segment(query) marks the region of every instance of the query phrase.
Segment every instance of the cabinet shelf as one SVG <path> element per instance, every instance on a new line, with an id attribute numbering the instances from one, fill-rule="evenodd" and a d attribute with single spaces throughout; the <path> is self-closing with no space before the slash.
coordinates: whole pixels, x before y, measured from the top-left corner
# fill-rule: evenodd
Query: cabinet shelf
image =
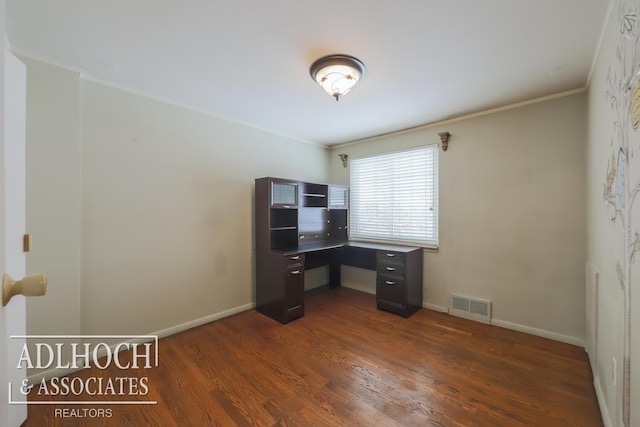
<path id="1" fill-rule="evenodd" d="M 296 247 L 298 243 L 298 236 L 297 227 L 290 227 L 292 228 L 271 229 L 270 233 L 271 249 L 274 250 Z"/>
<path id="2" fill-rule="evenodd" d="M 301 183 L 300 186 L 301 199 L 300 204 L 301 202 L 303 208 L 310 207 L 327 208 L 328 192 L 328 186 L 323 184 L 305 183 Z"/>
<path id="3" fill-rule="evenodd" d="M 293 229 L 297 228 L 298 224 L 298 209 L 276 209 L 272 208 L 270 211 L 270 218 L 269 222 L 270 230 L 285 229 Z"/>

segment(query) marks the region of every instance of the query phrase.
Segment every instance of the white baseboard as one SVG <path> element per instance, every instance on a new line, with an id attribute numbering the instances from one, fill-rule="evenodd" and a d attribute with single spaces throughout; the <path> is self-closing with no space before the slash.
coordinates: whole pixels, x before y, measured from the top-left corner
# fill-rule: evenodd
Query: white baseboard
<path id="1" fill-rule="evenodd" d="M 342 283 L 341 286 L 347 288 L 355 290 L 366 293 L 375 295 L 376 291 L 375 287 L 374 287 L 363 285 L 356 283 Z"/>
<path id="2" fill-rule="evenodd" d="M 594 387 L 596 394 L 597 399 L 601 414 L 603 423 L 605 427 L 614 427 L 610 417 L 606 403 L 605 396 L 599 381 L 598 377 L 594 377 Z"/>
<path id="3" fill-rule="evenodd" d="M 255 308 L 255 303 L 250 303 L 210 315 L 152 333 L 142 335 L 156 336 L 159 338 L 164 338 L 214 321 Z M 40 383 L 43 379 L 48 380 L 55 377 L 61 377 L 84 369 L 84 364 L 78 364 L 77 368 L 55 368 L 33 374 L 28 376 L 29 384 L 35 384 Z M 128 341 L 128 343 L 141 342 L 140 340 L 133 339 Z M 99 357 L 106 355 L 108 351 L 99 352 Z M 113 344 L 114 348 L 118 344 Z"/>
<path id="4" fill-rule="evenodd" d="M 438 305 L 429 303 L 423 303 L 423 308 L 443 313 L 448 313 L 448 307 Z"/>
<path id="5" fill-rule="evenodd" d="M 580 338 L 574 337 L 545 330 L 535 328 L 494 318 L 491 320 L 491 324 L 501 327 L 542 337 L 574 345 L 585 348 L 585 340 Z"/>
<path id="6" fill-rule="evenodd" d="M 207 316 L 165 329 L 149 334 L 150 335 L 156 335 L 160 338 L 167 337 L 214 321 L 255 308 L 255 303 L 250 303 Z"/>
<path id="7" fill-rule="evenodd" d="M 562 342 L 574 345 L 585 348 L 585 340 L 578 338 L 540 329 L 535 328 L 498 319 L 491 319 L 491 324 L 500 327 L 513 330 Z M 424 308 L 439 312 L 448 313 L 449 309 L 448 307 L 438 305 L 429 303 L 423 303 Z"/>

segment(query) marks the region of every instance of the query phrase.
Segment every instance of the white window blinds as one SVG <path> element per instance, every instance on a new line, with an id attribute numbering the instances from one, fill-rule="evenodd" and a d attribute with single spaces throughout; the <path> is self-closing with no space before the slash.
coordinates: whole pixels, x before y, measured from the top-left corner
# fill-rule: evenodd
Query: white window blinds
<path id="1" fill-rule="evenodd" d="M 429 145 L 415 149 L 350 160 L 350 238 L 354 239 L 399 242 L 433 247 L 438 245 L 438 145 Z"/>

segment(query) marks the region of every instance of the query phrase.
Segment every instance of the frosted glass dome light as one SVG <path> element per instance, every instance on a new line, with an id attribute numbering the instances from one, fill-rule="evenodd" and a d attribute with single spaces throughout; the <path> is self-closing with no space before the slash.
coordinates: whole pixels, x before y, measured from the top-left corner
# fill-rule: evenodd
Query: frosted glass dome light
<path id="1" fill-rule="evenodd" d="M 317 60 L 310 66 L 310 72 L 311 76 L 327 93 L 338 101 L 341 97 L 348 93 L 352 88 L 365 74 L 365 66 L 361 61 L 354 57 L 347 55 L 328 55 Z"/>

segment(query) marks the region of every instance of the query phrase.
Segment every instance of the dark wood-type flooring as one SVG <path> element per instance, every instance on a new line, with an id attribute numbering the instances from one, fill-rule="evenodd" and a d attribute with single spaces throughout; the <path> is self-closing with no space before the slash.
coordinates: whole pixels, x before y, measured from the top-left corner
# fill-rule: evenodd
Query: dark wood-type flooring
<path id="1" fill-rule="evenodd" d="M 115 426 L 340 426 L 581 426 L 602 426 L 586 352 L 582 348 L 422 309 L 408 319 L 376 309 L 374 296 L 347 289 L 321 289 L 306 293 L 306 316 L 284 326 L 252 310 L 159 340 L 159 367 L 151 369 L 122 371 L 114 367 L 104 370 L 91 368 L 72 375 L 86 380 L 91 377 L 148 377 L 148 394 L 136 399 L 158 401 L 157 405 L 66 405 L 59 399 L 55 404 L 29 405 L 25 427 L 102 425 Z M 111 410 L 111 417 L 91 417 L 87 409 Z M 114 396 L 94 396 L 83 400 L 115 400 Z M 55 416 L 55 409 L 67 409 L 67 417 Z"/>

